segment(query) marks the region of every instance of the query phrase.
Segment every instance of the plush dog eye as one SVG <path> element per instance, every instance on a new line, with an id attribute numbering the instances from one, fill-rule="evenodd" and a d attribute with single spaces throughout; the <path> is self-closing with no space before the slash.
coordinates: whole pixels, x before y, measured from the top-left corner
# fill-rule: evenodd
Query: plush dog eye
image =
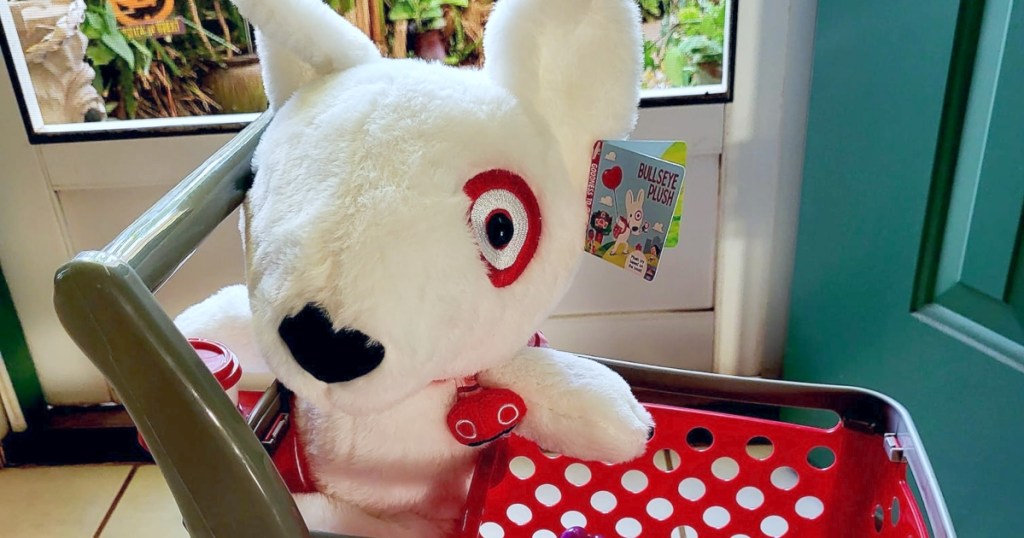
<path id="1" fill-rule="evenodd" d="M 541 217 L 538 203 L 532 191 L 523 178 L 516 174 L 503 170 L 489 170 L 474 177 L 466 183 L 463 190 L 471 201 L 469 212 L 469 225 L 475 236 L 483 259 L 488 264 L 490 280 L 495 287 L 506 287 L 517 280 L 534 256 L 541 234 Z"/>
<path id="2" fill-rule="evenodd" d="M 502 249 L 511 242 L 515 232 L 515 226 L 510 216 L 502 210 L 498 210 L 489 217 L 486 222 L 486 231 L 488 240 L 491 246 L 496 249 Z"/>

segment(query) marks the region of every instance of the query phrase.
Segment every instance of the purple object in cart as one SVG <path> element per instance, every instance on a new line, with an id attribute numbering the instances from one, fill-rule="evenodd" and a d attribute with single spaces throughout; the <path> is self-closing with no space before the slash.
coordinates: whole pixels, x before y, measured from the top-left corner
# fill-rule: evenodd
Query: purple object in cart
<path id="1" fill-rule="evenodd" d="M 561 534 L 560 538 L 604 538 L 604 535 L 592 535 L 587 532 L 584 528 L 576 526 L 577 527 L 572 527 L 566 530 Z"/>

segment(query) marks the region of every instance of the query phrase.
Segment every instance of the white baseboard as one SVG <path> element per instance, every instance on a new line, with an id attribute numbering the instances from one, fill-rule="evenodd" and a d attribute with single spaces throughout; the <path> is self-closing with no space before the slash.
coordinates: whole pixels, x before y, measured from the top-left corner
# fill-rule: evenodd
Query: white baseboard
<path id="1" fill-rule="evenodd" d="M 714 347 L 714 311 L 695 311 L 691 312 L 659 312 L 555 317 L 547 321 L 541 328 L 553 347 L 570 352 L 668 367 L 711 372 L 713 367 Z"/>

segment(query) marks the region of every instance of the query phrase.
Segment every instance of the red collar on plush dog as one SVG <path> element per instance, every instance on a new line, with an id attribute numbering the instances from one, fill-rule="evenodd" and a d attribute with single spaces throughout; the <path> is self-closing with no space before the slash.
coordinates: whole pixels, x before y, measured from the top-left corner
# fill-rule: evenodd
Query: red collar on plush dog
<path id="1" fill-rule="evenodd" d="M 525 403 L 519 395 L 510 390 L 502 388 L 486 388 L 479 386 L 476 375 L 456 381 L 457 387 L 457 399 L 447 417 L 448 426 L 454 438 L 459 442 L 468 446 L 480 446 L 495 440 L 511 432 L 525 417 L 527 410 Z M 537 332 L 531 339 L 527 346 L 534 347 L 548 347 L 548 342 L 541 332 Z"/>
<path id="2" fill-rule="evenodd" d="M 480 446 L 510 433 L 524 418 L 527 410 L 524 402 L 520 396 L 508 389 L 480 387 L 475 376 L 455 380 L 457 387 L 457 399 L 448 415 L 448 426 L 456 440 L 467 446 Z M 317 491 L 308 462 L 301 437 L 293 427 L 289 427 L 273 455 L 273 461 L 291 493 L 312 493 Z M 539 331 L 530 340 L 528 347 L 549 347 L 548 341 Z"/>

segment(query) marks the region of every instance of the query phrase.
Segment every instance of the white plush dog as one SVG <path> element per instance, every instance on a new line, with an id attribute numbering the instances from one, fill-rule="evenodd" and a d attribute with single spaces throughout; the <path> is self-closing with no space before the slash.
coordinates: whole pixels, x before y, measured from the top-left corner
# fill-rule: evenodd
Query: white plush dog
<path id="1" fill-rule="evenodd" d="M 243 229 L 248 287 L 229 288 L 193 307 L 175 321 L 185 335 L 220 340 L 241 355 L 244 364 L 265 360 L 273 374 L 296 395 L 296 421 L 318 492 L 295 497 L 312 529 L 388 538 L 450 536 L 458 527 L 476 450 L 456 441 L 445 420 L 456 397 L 456 379 L 477 374 L 481 386 L 511 389 L 526 402 L 527 414 L 515 432 L 547 449 L 584 459 L 618 462 L 641 456 L 654 423 L 619 376 L 594 362 L 548 348 L 523 347 L 569 286 L 582 250 L 587 219 L 585 204 L 590 153 L 595 140 L 627 136 L 635 121 L 642 61 L 639 16 L 634 0 L 499 0 L 485 32 L 486 67 L 470 71 L 414 60 L 385 60 L 362 33 L 317 0 L 235 0 L 243 14 L 256 25 L 266 87 L 275 116 L 257 149 L 255 181 L 244 206 Z"/>

